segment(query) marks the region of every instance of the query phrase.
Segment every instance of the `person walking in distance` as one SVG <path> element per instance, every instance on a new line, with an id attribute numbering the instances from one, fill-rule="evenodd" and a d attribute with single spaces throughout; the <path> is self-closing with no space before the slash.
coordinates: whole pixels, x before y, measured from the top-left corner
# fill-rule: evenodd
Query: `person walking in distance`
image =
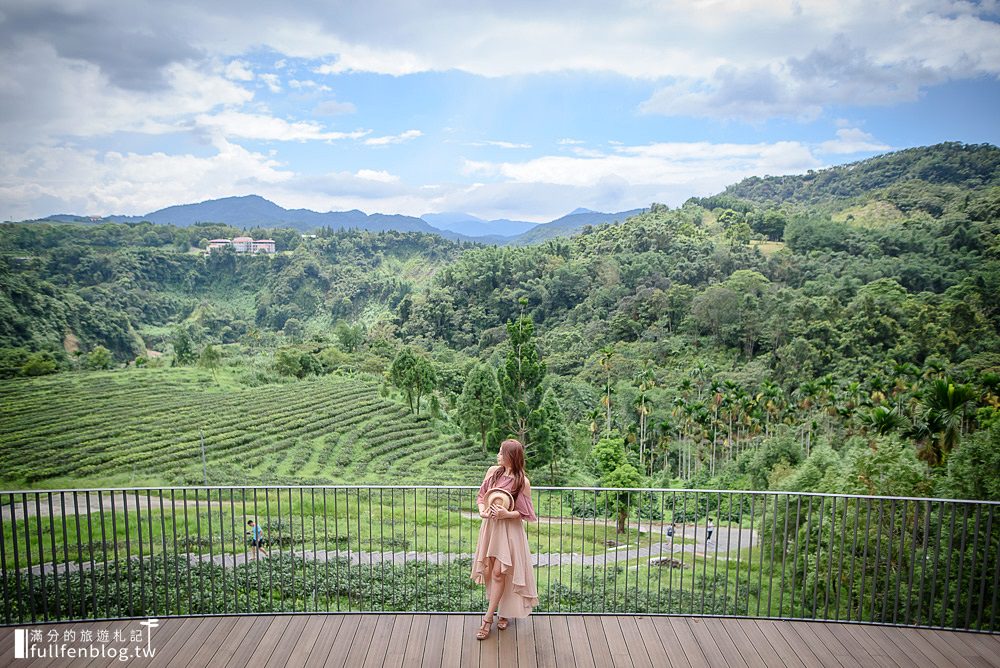
<path id="1" fill-rule="evenodd" d="M 247 524 L 250 528 L 247 532 L 250 547 L 253 548 L 254 560 L 258 560 L 260 553 L 265 556 L 269 556 L 267 552 L 262 548 L 264 542 L 263 531 L 259 526 L 257 526 L 254 520 L 248 520 Z"/>
<path id="2" fill-rule="evenodd" d="M 532 504 L 530 483 L 524 472 L 524 445 L 515 439 L 508 439 L 501 443 L 497 457 L 497 465 L 488 468 L 476 500 L 482 522 L 472 566 L 471 578 L 478 584 L 485 585 L 489 601 L 488 608 L 476 636 L 478 640 L 485 640 L 490 634 L 494 613 L 501 614 L 497 622 L 497 630 L 505 631 L 511 618 L 525 618 L 539 602 L 530 550 L 523 521 L 538 521 Z"/>
<path id="3" fill-rule="evenodd" d="M 707 518 L 706 535 L 706 543 L 711 541 L 714 528 L 713 522 L 711 518 Z"/>

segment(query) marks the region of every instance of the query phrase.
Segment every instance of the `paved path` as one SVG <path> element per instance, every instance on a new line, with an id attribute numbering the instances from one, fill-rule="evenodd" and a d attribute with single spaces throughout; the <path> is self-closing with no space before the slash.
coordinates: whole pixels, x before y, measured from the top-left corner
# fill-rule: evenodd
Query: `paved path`
<path id="1" fill-rule="evenodd" d="M 722 526 L 711 540 L 692 543 L 677 543 L 668 539 L 645 547 L 625 546 L 593 555 L 577 553 L 539 553 L 532 556 L 536 567 L 560 567 L 564 565 L 602 567 L 634 561 L 637 568 L 643 560 L 665 558 L 684 562 L 687 554 L 697 558 L 716 553 L 724 554 L 749 548 L 758 538 L 753 530 Z M 445 564 L 474 557 L 471 553 L 419 552 L 369 552 L 357 550 L 321 550 L 317 551 L 293 551 L 295 557 L 323 562 L 345 557 L 353 564 L 361 566 L 379 564 L 384 562 L 399 565 L 415 561 L 422 561 L 434 564 Z M 185 553 L 177 556 L 186 559 L 193 565 L 211 560 L 215 564 L 228 568 L 254 561 L 248 553 L 216 555 Z M 62 574 L 91 569 L 91 562 L 79 563 L 34 564 L 31 569 L 34 574 Z M 679 538 L 700 540 L 701 532 L 696 536 L 692 525 L 676 531 Z M 93 567 L 99 569 L 104 567 L 104 562 L 94 562 Z M 21 573 L 27 574 L 27 568 L 21 568 Z M 648 525 L 642 525 L 644 530 L 648 530 Z"/>
<path id="2" fill-rule="evenodd" d="M 100 500 L 96 492 L 87 493 L 52 493 L 51 513 L 54 518 L 71 517 L 75 515 L 99 514 L 103 505 L 103 510 L 109 517 L 113 505 L 116 513 L 123 513 L 126 509 L 133 517 L 136 511 L 136 493 L 128 493 L 126 499 L 124 494 L 116 491 L 112 502 L 111 493 L 102 491 Z M 48 501 L 48 493 L 42 491 L 37 494 L 39 503 L 37 509 L 35 503 L 36 492 L 28 492 L 27 517 L 33 517 L 37 514 L 44 518 L 48 518 L 50 514 L 50 505 Z M 138 513 L 144 517 L 150 507 L 154 513 L 160 510 L 161 497 L 138 494 Z M 25 506 L 21 494 L 14 494 L 13 518 L 20 520 L 25 519 Z M 186 502 L 189 508 L 218 508 L 220 502 L 201 500 L 196 503 L 192 498 Z M 4 502 L 0 508 L 0 516 L 5 522 L 10 520 L 12 514 L 9 495 L 4 494 Z M 173 507 L 183 508 L 184 504 L 181 494 L 176 494 Z M 164 511 L 171 508 L 171 501 L 168 495 L 162 498 Z"/>

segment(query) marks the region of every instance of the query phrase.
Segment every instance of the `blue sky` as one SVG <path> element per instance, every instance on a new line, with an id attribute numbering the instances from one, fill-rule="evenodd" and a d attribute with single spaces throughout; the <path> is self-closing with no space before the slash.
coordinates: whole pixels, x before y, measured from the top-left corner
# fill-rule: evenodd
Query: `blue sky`
<path id="1" fill-rule="evenodd" d="M 608 212 L 662 202 L 675 206 L 691 196 L 711 194 L 748 175 L 799 173 L 906 147 L 949 141 L 1000 143 L 1000 28 L 997 2 L 704 1 L 682 3 L 632 2 L 295 3 L 291 8 L 267 3 L 7 0 L 0 15 L 0 218 L 21 219 L 60 212 L 100 215 L 146 213 L 168 205 L 255 193 L 286 207 L 410 214 L 459 210 L 485 218 L 549 221 L 579 206 Z"/>

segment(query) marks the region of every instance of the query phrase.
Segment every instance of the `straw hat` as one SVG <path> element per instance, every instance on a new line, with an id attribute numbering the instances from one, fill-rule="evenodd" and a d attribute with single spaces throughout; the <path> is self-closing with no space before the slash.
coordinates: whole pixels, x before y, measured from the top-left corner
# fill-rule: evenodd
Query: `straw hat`
<path id="1" fill-rule="evenodd" d="M 487 507 L 494 506 L 499 506 L 509 511 L 513 509 L 514 505 L 514 498 L 507 490 L 500 488 L 491 488 L 486 493 L 485 499 Z"/>

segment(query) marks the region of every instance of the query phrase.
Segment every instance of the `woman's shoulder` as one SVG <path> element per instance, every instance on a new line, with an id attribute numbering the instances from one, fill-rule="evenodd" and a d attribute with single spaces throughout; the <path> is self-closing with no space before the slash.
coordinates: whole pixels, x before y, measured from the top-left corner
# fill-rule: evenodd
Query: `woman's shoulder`
<path id="1" fill-rule="evenodd" d="M 493 465 L 488 468 L 486 474 L 487 477 L 493 474 L 502 467 L 497 465 Z"/>

